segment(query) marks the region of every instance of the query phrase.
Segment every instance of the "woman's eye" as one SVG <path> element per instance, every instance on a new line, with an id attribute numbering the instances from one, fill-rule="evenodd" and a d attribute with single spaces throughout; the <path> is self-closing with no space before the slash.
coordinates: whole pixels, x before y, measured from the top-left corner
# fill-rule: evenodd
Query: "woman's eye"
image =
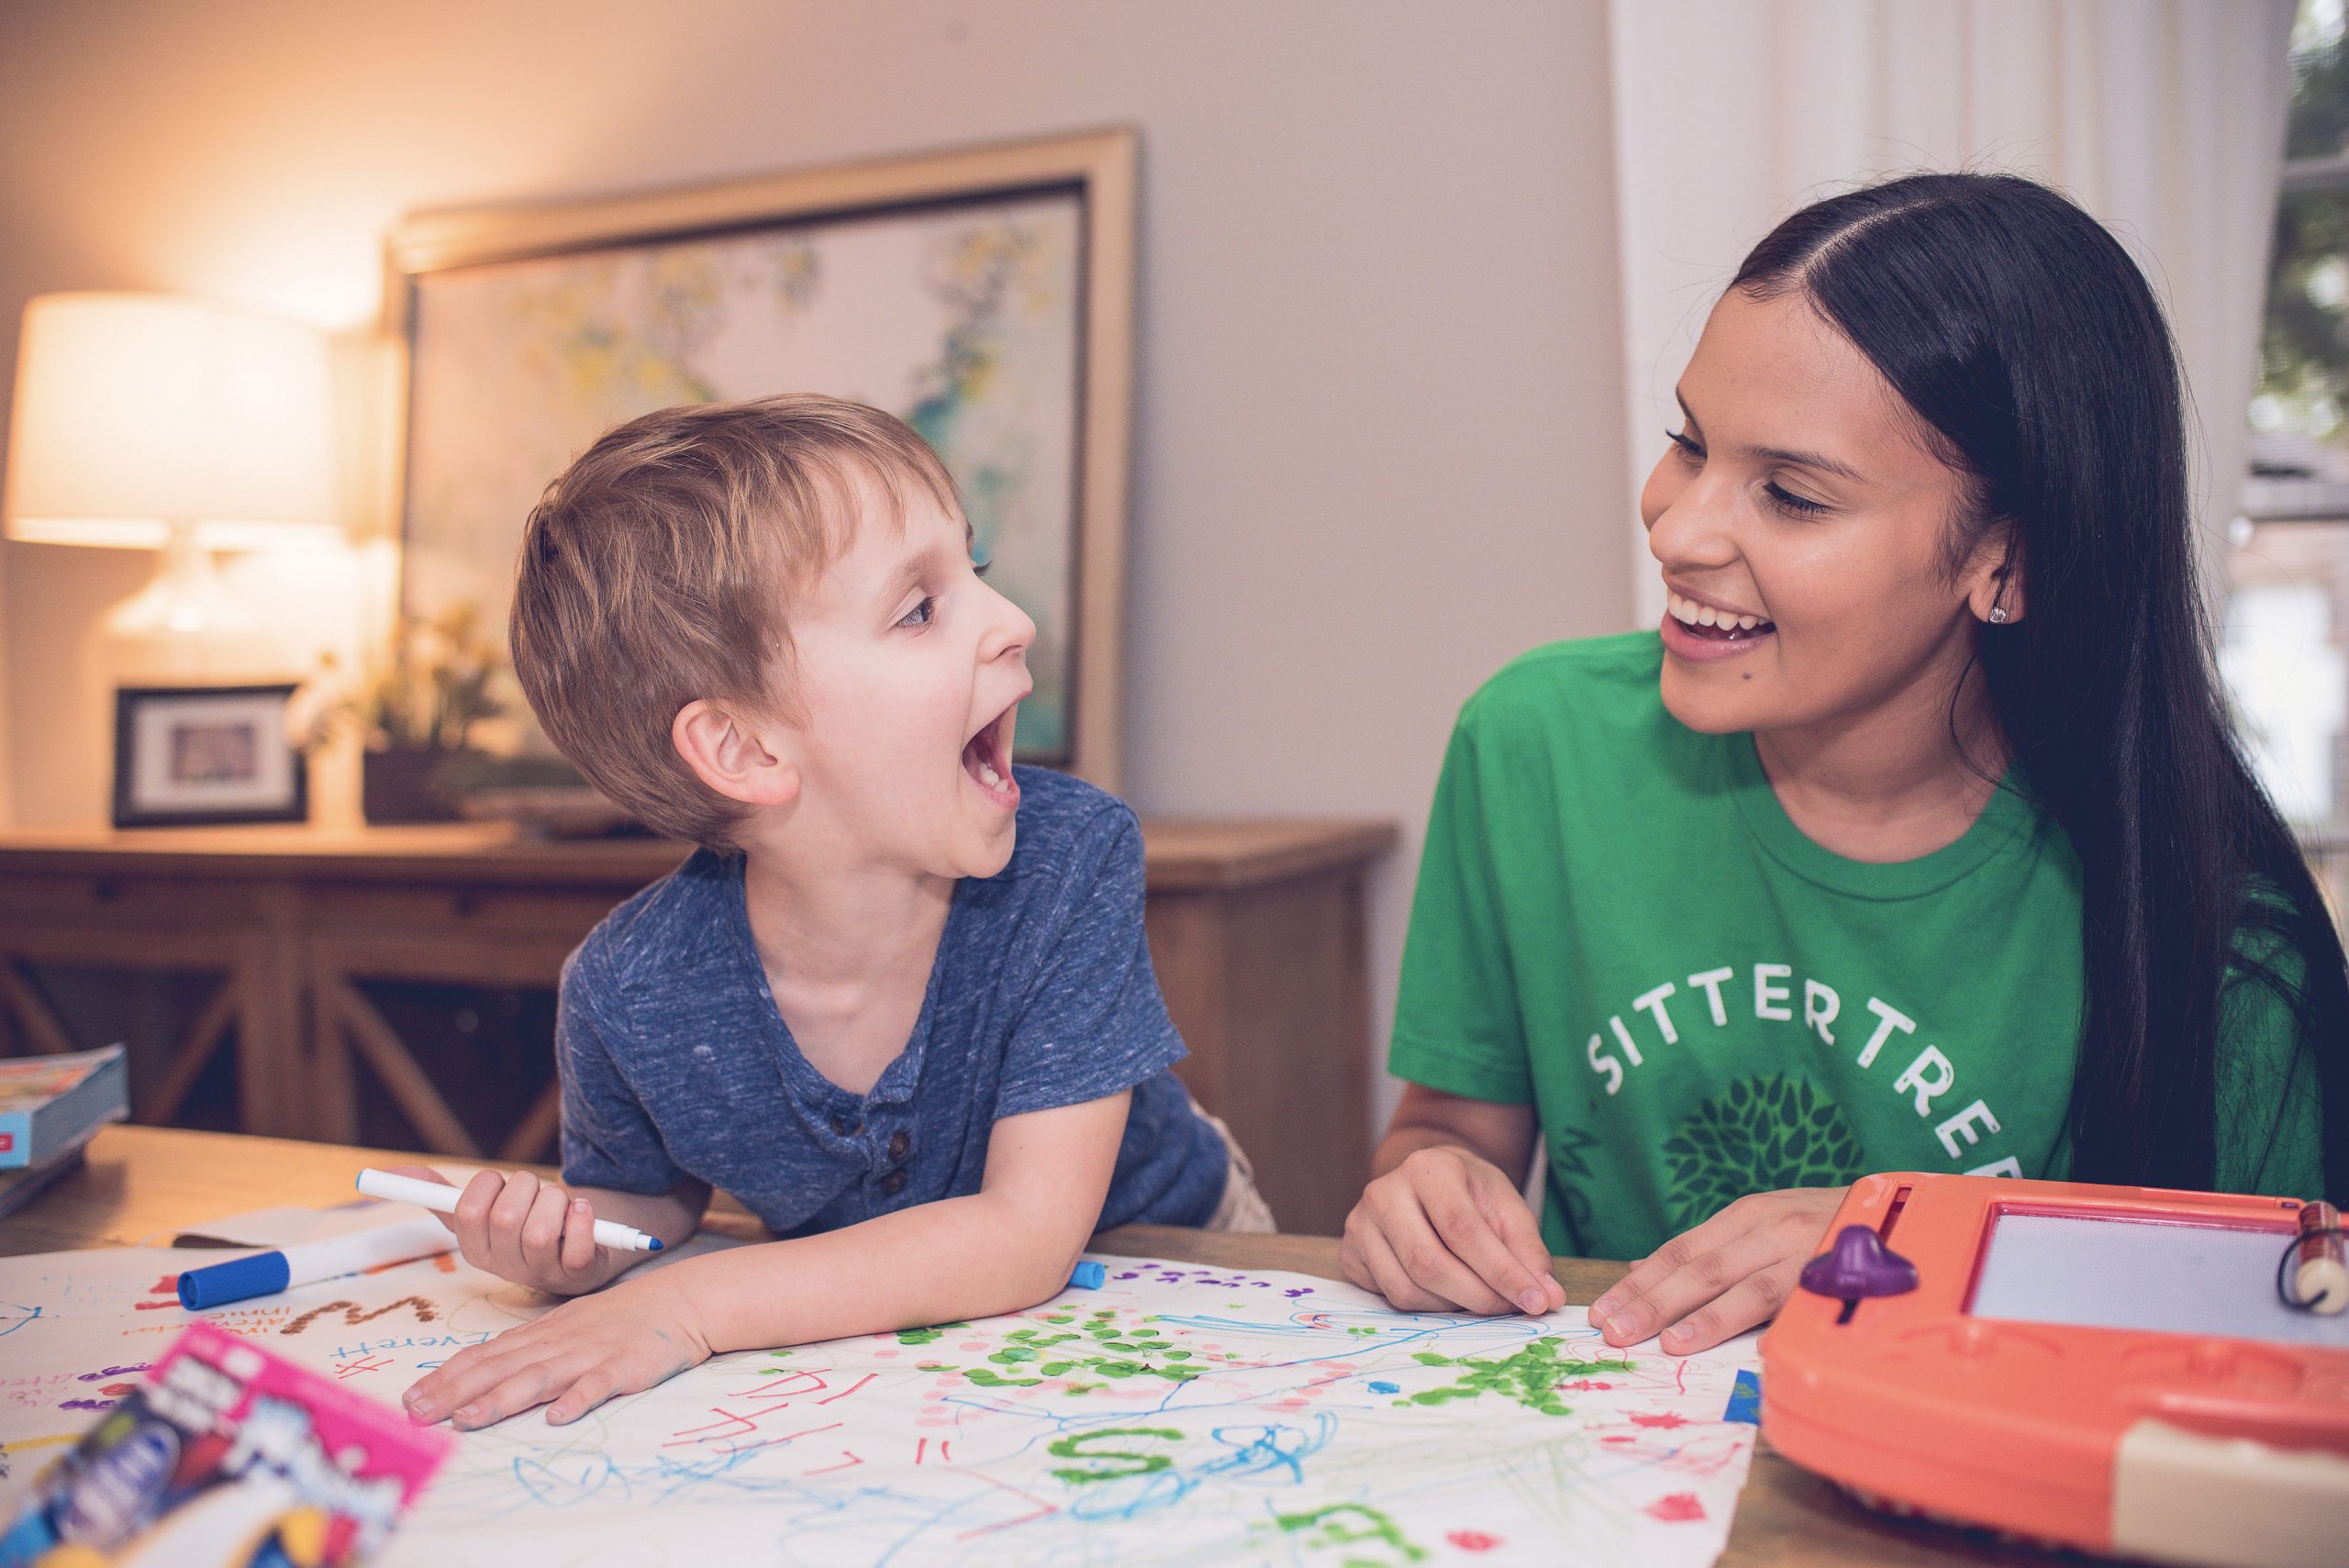
<path id="1" fill-rule="evenodd" d="M 1692 460 L 1700 461 L 1704 458 L 1703 449 L 1698 442 L 1684 433 L 1666 430 L 1665 435 L 1681 454 Z"/>
<path id="2" fill-rule="evenodd" d="M 1799 496 L 1787 491 L 1774 482 L 1765 485 L 1765 492 L 1772 503 L 1782 510 L 1798 516 L 1809 516 L 1831 510 L 1827 505 Z"/>
<path id="3" fill-rule="evenodd" d="M 930 624 L 934 617 L 936 601 L 933 596 L 924 596 L 914 608 L 907 612 L 896 625 L 902 627 L 917 628 Z"/>

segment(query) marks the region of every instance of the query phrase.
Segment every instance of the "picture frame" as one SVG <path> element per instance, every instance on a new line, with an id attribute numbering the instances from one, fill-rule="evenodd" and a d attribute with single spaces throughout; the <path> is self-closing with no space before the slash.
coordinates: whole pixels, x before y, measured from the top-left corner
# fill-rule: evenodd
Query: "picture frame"
<path id="1" fill-rule="evenodd" d="M 287 738 L 285 717 L 297 686 L 290 683 L 274 684 L 117 688 L 112 822 L 118 828 L 302 822 L 308 817 L 306 765 Z"/>
<path id="2" fill-rule="evenodd" d="M 403 350 L 395 472 L 405 609 L 427 615 L 467 596 L 502 627 L 522 524 L 547 482 L 606 428 L 666 404 L 815 390 L 874 404 L 905 417 L 939 449 L 961 487 L 993 582 L 1038 622 L 1029 662 L 1038 687 L 1020 713 L 1019 759 L 1063 768 L 1112 791 L 1120 785 L 1124 579 L 1131 409 L 1136 135 L 1113 130 L 813 170 L 614 199 L 419 214 L 400 224 L 388 241 L 385 328 Z"/>

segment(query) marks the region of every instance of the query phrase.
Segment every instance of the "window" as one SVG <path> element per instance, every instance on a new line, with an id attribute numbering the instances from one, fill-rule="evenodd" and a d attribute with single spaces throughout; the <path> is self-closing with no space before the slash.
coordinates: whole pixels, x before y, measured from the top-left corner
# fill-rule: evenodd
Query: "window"
<path id="1" fill-rule="evenodd" d="M 2232 534 L 2221 667 L 2254 768 L 2278 807 L 2299 833 L 2337 914 L 2349 911 L 2349 50 L 2344 47 L 2344 0 L 2301 0 L 2292 39 L 2293 96 L 2261 345 L 2260 380 L 2250 410 L 2250 473 Z"/>

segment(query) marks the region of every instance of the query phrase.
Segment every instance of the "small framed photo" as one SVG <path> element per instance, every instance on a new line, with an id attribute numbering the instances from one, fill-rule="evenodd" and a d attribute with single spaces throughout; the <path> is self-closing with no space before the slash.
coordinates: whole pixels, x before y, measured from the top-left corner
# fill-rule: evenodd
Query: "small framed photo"
<path id="1" fill-rule="evenodd" d="M 214 687 L 128 687 L 117 689 L 113 822 L 118 828 L 302 821 L 307 816 L 306 769 L 287 739 L 285 722 L 294 684 Z"/>

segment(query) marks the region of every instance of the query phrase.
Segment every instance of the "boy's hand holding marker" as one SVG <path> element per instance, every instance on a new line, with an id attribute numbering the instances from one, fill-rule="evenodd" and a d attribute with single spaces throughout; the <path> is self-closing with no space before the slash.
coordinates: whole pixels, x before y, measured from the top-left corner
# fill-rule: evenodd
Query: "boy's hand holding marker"
<path id="1" fill-rule="evenodd" d="M 361 1181 L 362 1192 L 419 1203 L 440 1211 L 442 1221 L 456 1237 L 462 1257 L 475 1267 L 548 1294 L 573 1296 L 596 1290 L 662 1243 L 647 1236 L 641 1248 L 599 1244 L 592 1201 L 545 1184 L 529 1172 L 477 1171 L 461 1191 L 429 1166 L 393 1166 L 384 1173 L 455 1192 L 453 1207 L 444 1210 L 426 1194 Z"/>

